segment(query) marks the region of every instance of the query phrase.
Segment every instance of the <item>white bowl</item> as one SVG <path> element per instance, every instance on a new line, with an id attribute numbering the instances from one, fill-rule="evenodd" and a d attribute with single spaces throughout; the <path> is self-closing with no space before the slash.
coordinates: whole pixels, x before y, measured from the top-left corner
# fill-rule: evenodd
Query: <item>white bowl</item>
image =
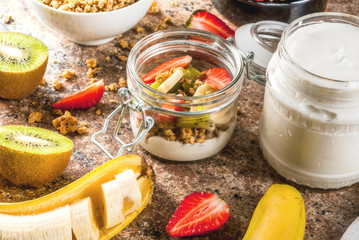
<path id="1" fill-rule="evenodd" d="M 106 43 L 114 39 L 116 36 L 125 32 L 134 26 L 144 17 L 151 5 L 153 0 L 140 0 L 126 7 L 114 11 L 93 13 L 81 13 L 59 10 L 48 6 L 36 0 L 28 0 L 29 6 L 44 23 L 46 25 L 55 31 L 63 35 L 67 38 L 76 43 L 84 45 L 98 45 Z"/>

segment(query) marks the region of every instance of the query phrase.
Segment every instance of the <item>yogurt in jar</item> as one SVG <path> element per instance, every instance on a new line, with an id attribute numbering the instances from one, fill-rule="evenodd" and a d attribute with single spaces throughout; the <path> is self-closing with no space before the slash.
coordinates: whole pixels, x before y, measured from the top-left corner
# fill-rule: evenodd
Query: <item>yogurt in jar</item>
<path id="1" fill-rule="evenodd" d="M 353 24 L 337 21 L 329 22 L 321 21 L 321 16 L 330 17 L 327 12 L 302 18 L 291 24 L 284 34 L 277 51 L 272 58 L 267 69 L 267 83 L 263 110 L 260 125 L 260 143 L 264 156 L 272 167 L 283 176 L 295 182 L 317 188 L 340 188 L 359 181 L 359 28 Z M 350 16 L 347 21 L 355 21 Z M 334 18 L 341 14 L 333 14 Z"/>

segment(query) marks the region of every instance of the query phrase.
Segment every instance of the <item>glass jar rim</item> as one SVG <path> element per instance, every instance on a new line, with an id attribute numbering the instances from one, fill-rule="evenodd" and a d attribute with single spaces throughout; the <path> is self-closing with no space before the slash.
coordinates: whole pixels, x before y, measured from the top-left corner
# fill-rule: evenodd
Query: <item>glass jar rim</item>
<path id="1" fill-rule="evenodd" d="M 350 80 L 334 79 L 322 76 L 311 72 L 307 70 L 294 61 L 293 59 L 287 51 L 286 46 L 285 48 L 285 43 L 290 34 L 290 32 L 296 25 L 300 25 L 300 21 L 301 22 L 308 19 L 320 17 L 344 17 L 348 19 L 352 19 L 358 21 L 359 21 L 359 17 L 350 14 L 335 12 L 318 12 L 320 13 L 315 13 L 306 15 L 297 19 L 291 23 L 290 24 L 284 31 L 282 35 L 281 41 L 282 49 L 286 56 L 286 59 L 298 69 L 313 77 L 327 81 L 331 81 L 332 83 L 343 84 L 353 83 L 354 82 L 357 86 L 359 83 L 359 79 L 357 80 Z M 359 26 L 359 24 L 355 24 L 355 22 L 354 21 L 350 22 L 350 21 L 344 19 L 340 19 L 341 21 L 339 22 L 343 23 Z"/>
<path id="2" fill-rule="evenodd" d="M 242 57 L 236 46 L 225 39 L 215 34 L 208 32 L 196 29 L 178 28 L 179 29 L 163 30 L 159 31 L 151 34 L 143 38 L 135 44 L 130 53 L 128 57 L 127 65 L 127 69 L 135 79 L 135 80 L 142 87 L 151 93 L 158 95 L 161 98 L 169 98 L 188 101 L 191 100 L 198 100 L 205 99 L 213 97 L 218 96 L 229 91 L 238 81 L 241 81 L 241 77 L 244 73 L 244 62 Z M 186 96 L 179 96 L 160 92 L 152 88 L 142 81 L 138 75 L 135 68 L 135 64 L 137 55 L 140 51 L 142 47 L 150 43 L 159 37 L 176 36 L 176 35 L 183 36 L 192 36 L 196 37 L 205 38 L 212 41 L 221 43 L 231 50 L 232 54 L 234 54 L 236 59 L 234 60 L 240 62 L 240 68 L 236 72 L 231 81 L 228 85 L 221 89 L 212 93 L 200 96 L 194 96 L 190 97 Z M 239 84 L 243 85 L 243 81 Z"/>

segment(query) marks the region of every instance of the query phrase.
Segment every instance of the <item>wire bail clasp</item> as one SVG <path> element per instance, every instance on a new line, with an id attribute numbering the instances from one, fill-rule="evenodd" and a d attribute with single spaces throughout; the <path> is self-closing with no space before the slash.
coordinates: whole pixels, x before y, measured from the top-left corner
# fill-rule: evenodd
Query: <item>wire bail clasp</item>
<path id="1" fill-rule="evenodd" d="M 105 120 L 102 130 L 94 134 L 91 139 L 93 143 L 97 145 L 106 155 L 112 159 L 121 156 L 124 150 L 131 152 L 133 151 L 136 145 L 148 132 L 154 125 L 154 121 L 152 117 L 146 116 L 145 110 L 148 108 L 144 106 L 144 102 L 132 94 L 132 92 L 127 88 L 121 88 L 118 92 L 120 99 L 120 104 Z M 142 120 L 138 131 L 134 140 L 130 143 L 125 143 L 119 136 L 119 131 L 125 112 L 129 109 L 142 114 Z M 101 143 L 97 141 L 97 137 L 107 132 L 110 120 L 118 113 L 120 113 L 113 136 L 115 140 L 121 145 L 116 156 L 113 156 Z"/>

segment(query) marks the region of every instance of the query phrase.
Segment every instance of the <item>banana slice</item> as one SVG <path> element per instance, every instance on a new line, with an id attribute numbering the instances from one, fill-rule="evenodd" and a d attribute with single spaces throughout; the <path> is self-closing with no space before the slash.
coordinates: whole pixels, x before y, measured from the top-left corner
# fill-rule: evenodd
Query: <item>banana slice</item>
<path id="1" fill-rule="evenodd" d="M 215 90 L 214 86 L 206 82 L 203 85 L 199 86 L 193 96 L 199 96 L 207 94 L 205 93 L 209 91 L 213 91 Z"/>
<path id="2" fill-rule="evenodd" d="M 3 240 L 12 240 L 16 239 L 29 240 L 72 240 L 71 221 L 70 209 L 69 205 L 64 206 L 51 211 L 35 215 L 14 215 L 0 214 L 0 238 Z"/>
<path id="3" fill-rule="evenodd" d="M 163 93 L 168 93 L 173 86 L 175 86 L 176 83 L 181 80 L 181 79 L 184 75 L 182 68 L 178 68 L 174 73 L 159 86 L 157 90 Z"/>
<path id="4" fill-rule="evenodd" d="M 74 234 L 77 240 L 97 240 L 99 237 L 99 229 L 94 218 L 92 205 L 90 196 L 74 203 L 70 205 L 71 216 L 72 228 Z"/>
<path id="5" fill-rule="evenodd" d="M 125 216 L 134 211 L 140 206 L 142 201 L 142 197 L 139 184 L 137 180 L 137 178 L 133 170 L 127 170 L 123 172 L 115 176 L 115 177 L 120 183 L 121 191 L 123 195 L 124 199 L 124 204 L 123 213 Z"/>
<path id="6" fill-rule="evenodd" d="M 120 223 L 124 220 L 125 217 L 123 213 L 123 199 L 124 199 L 121 188 L 121 183 L 117 180 L 112 180 L 112 181 L 102 184 L 102 195 L 103 199 L 102 199 L 104 206 L 103 219 L 103 223 L 105 228 L 110 228 Z"/>

